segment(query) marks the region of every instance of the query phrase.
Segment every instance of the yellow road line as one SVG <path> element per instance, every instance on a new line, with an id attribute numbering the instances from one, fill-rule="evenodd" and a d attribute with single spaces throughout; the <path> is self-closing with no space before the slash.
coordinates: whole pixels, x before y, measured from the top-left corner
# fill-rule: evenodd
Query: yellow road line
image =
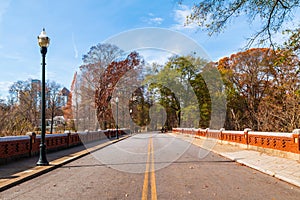
<path id="1" fill-rule="evenodd" d="M 151 163 L 151 171 L 152 169 L 151 174 L 151 194 L 152 200 L 157 200 L 156 185 L 155 171 L 154 160 L 154 150 L 152 136 L 151 139 L 151 152 L 152 156 Z"/>
<path id="2" fill-rule="evenodd" d="M 146 169 L 144 179 L 143 189 L 142 194 L 142 200 L 147 200 L 148 198 L 149 177 L 149 173 L 151 170 L 150 184 L 151 182 L 151 199 L 153 200 L 157 200 L 156 183 L 155 175 L 154 156 L 154 152 L 153 141 L 152 136 L 149 140 L 148 147 L 147 158 Z M 150 170 L 149 169 L 150 167 Z"/>
<path id="3" fill-rule="evenodd" d="M 142 200 L 147 200 L 148 192 L 148 187 L 149 167 L 151 150 L 151 143 L 150 141 L 152 140 L 149 140 L 148 147 L 147 157 L 146 168 L 145 172 L 144 181 L 142 195 Z"/>

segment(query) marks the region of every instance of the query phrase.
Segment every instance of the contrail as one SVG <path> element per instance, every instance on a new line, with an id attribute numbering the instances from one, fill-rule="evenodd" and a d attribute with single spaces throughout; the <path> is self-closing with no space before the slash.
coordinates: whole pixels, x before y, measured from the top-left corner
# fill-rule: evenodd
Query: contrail
<path id="1" fill-rule="evenodd" d="M 74 56 L 76 60 L 78 57 L 78 51 L 75 41 L 75 37 L 73 32 L 72 34 L 72 42 L 74 50 L 75 56 Z"/>

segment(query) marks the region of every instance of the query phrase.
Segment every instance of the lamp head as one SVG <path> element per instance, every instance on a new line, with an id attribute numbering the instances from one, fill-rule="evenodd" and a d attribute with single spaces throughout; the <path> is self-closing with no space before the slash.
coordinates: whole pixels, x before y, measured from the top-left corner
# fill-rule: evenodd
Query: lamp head
<path id="1" fill-rule="evenodd" d="M 41 48 L 44 47 L 48 47 L 50 43 L 50 39 L 46 34 L 44 27 L 43 29 L 39 36 L 38 37 L 38 43 Z"/>

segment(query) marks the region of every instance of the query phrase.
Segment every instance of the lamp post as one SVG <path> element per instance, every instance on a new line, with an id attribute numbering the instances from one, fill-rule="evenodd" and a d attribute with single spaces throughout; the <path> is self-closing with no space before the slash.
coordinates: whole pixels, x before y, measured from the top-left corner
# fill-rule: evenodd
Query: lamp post
<path id="1" fill-rule="evenodd" d="M 130 133 L 131 135 L 133 131 L 132 130 L 132 111 L 133 113 L 132 109 L 129 110 L 130 116 L 129 115 L 130 125 Z"/>
<path id="2" fill-rule="evenodd" d="M 116 138 L 119 139 L 118 130 L 118 107 L 119 99 L 117 96 L 115 99 L 117 109 L 116 110 Z"/>
<path id="3" fill-rule="evenodd" d="M 42 76 L 41 101 L 41 135 L 40 150 L 40 154 L 39 159 L 37 163 L 38 166 L 44 166 L 49 165 L 49 162 L 47 161 L 46 154 L 45 135 L 46 131 L 45 109 L 46 106 L 45 103 L 45 59 L 47 51 L 47 47 L 49 46 L 50 40 L 47 36 L 44 28 L 41 33 L 38 37 L 38 43 L 40 47 L 40 51 L 42 55 Z"/>

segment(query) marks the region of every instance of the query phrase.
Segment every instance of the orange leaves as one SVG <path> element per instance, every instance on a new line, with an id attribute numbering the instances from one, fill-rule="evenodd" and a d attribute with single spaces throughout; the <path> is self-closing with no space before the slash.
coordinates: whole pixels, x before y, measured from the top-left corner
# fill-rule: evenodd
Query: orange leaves
<path id="1" fill-rule="evenodd" d="M 235 127 L 242 127 L 246 126 L 256 130 L 266 130 L 271 131 L 275 122 L 278 129 L 282 128 L 290 130 L 298 126 L 294 126 L 298 117 L 294 114 L 299 108 L 298 102 L 300 99 L 295 95 L 299 85 L 298 65 L 299 61 L 297 57 L 286 51 L 280 50 L 275 51 L 267 48 L 253 48 L 243 52 L 239 52 L 228 57 L 220 59 L 217 65 L 223 77 L 227 88 L 228 94 L 229 107 L 231 118 L 238 116 L 238 113 L 242 113 L 239 119 L 234 119 L 240 123 Z M 236 104 L 231 102 L 244 102 L 243 105 L 236 106 Z M 284 118 L 282 113 L 283 109 L 285 113 Z M 232 95 L 234 90 L 237 95 Z M 297 123 L 300 125 L 300 121 Z"/>
<path id="2" fill-rule="evenodd" d="M 126 58 L 125 60 L 119 61 L 114 61 L 110 63 L 101 76 L 102 77 L 97 85 L 95 95 L 95 104 L 97 111 L 97 117 L 101 127 L 105 129 L 111 126 L 114 122 L 114 121 L 110 104 L 111 97 L 116 85 L 122 76 L 128 71 L 136 67 L 142 63 L 141 58 L 137 52 L 131 52 Z"/>

